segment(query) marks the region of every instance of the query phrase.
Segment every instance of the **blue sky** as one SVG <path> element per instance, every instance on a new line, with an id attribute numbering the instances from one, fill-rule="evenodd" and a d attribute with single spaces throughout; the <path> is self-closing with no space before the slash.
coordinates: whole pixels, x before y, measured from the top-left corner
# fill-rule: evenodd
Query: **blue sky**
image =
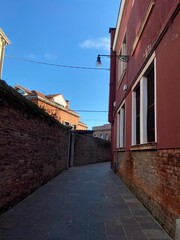
<path id="1" fill-rule="evenodd" d="M 16 0 L 1 1 L 0 26 L 11 41 L 11 45 L 6 47 L 6 55 L 30 60 L 55 64 L 75 66 L 96 67 L 96 58 L 98 54 L 109 54 L 109 27 L 115 27 L 120 3 L 120 0 Z M 65 99 L 70 100 L 70 108 L 73 110 L 89 110 L 104 111 L 108 110 L 109 82 L 109 71 L 105 70 L 89 70 L 65 68 L 31 63 L 5 57 L 3 71 L 3 79 L 11 86 L 19 84 L 31 90 L 36 90 L 45 94 L 62 93 Z M 81 121 L 85 122 L 89 128 L 107 123 L 108 122 L 107 113 L 100 113 L 78 112 L 81 117 Z M 109 68 L 109 58 L 103 58 L 103 68 Z"/>

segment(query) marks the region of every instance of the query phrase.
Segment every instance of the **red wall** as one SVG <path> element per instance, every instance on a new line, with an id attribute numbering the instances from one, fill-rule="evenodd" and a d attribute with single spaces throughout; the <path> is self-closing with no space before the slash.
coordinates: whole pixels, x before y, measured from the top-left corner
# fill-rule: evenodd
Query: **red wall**
<path id="1" fill-rule="evenodd" d="M 132 57 L 131 54 L 132 46 L 140 25 L 148 7 L 149 1 L 139 0 L 134 3 L 132 8 L 132 1 L 129 1 L 125 11 L 125 15 L 122 21 L 121 29 L 126 28 L 127 25 L 127 51 L 130 58 L 127 67 L 127 71 L 118 89 L 118 82 L 118 59 L 116 62 L 116 112 L 125 98 L 126 98 L 126 151 L 131 147 L 131 115 L 132 109 L 131 100 L 132 96 L 131 89 L 135 81 L 138 77 L 143 68 L 150 51 L 153 51 L 154 45 L 167 24 L 169 19 L 176 8 L 179 1 L 177 0 L 171 0 L 155 1 L 155 3 L 141 37 Z M 178 70 L 180 61 L 179 54 L 177 54 L 177 49 L 180 49 L 179 30 L 180 23 L 179 16 L 177 16 L 172 24 L 155 50 L 157 65 L 157 125 L 158 148 L 165 148 L 180 147 L 180 110 L 177 114 L 177 109 L 179 109 L 180 99 L 180 93 L 176 90 L 180 88 L 180 81 L 177 81 L 180 77 Z M 118 37 L 118 41 L 116 45 L 116 52 L 118 55 L 123 37 L 124 31 L 122 30 Z M 124 84 L 128 85 L 127 97 L 123 89 Z M 116 122 L 114 125 L 114 131 L 117 132 Z"/>
<path id="2" fill-rule="evenodd" d="M 180 147 L 180 68 L 180 53 L 177 52 L 180 50 L 180 16 L 178 15 L 169 29 L 158 48 L 156 53 L 157 59 L 157 130 L 158 134 L 157 136 L 158 148 L 175 148 Z"/>
<path id="3" fill-rule="evenodd" d="M 176 220 L 179 216 L 179 207 L 178 202 L 179 190 L 178 185 L 179 181 L 180 141 L 180 59 L 180 16 L 175 14 L 180 0 L 156 0 L 144 30 L 141 36 L 133 56 L 130 55 L 134 40 L 150 1 L 139 0 L 134 2 L 134 6 L 132 8 L 132 1 L 128 1 L 129 5 L 125 8 L 124 13 L 126 17 L 123 16 L 123 22 L 121 26 L 122 35 L 124 33 L 123 28 L 127 27 L 127 47 L 130 58 L 127 67 L 127 72 L 123 79 L 119 88 L 116 88 L 116 111 L 114 114 L 114 125 L 113 129 L 114 135 L 114 142 L 112 142 L 114 153 L 114 160 L 117 164 L 118 168 L 118 174 L 122 179 L 130 188 L 169 233 L 174 237 L 175 233 Z M 151 149 L 151 144 L 137 147 L 129 151 L 131 146 L 132 128 L 131 124 L 132 118 L 132 88 L 146 64 L 155 51 L 156 85 L 156 100 L 157 139 L 157 149 Z M 117 112 L 124 98 L 126 105 L 125 125 L 126 137 L 126 145 L 125 149 L 116 149 L 117 125 Z M 116 51 L 118 54 L 122 40 L 122 36 L 119 36 Z M 128 88 L 127 93 L 123 92 L 123 88 L 124 84 L 128 84 Z M 116 77 L 116 83 L 119 81 Z"/>
<path id="4" fill-rule="evenodd" d="M 110 28 L 109 31 L 111 40 L 110 45 L 111 43 L 111 49 L 110 54 L 112 57 L 110 59 L 110 70 L 111 68 L 110 75 L 109 92 L 109 109 L 108 120 L 111 124 L 113 121 L 113 112 L 114 108 L 115 94 L 115 84 L 116 74 L 115 69 L 116 71 L 115 66 L 115 60 L 116 62 L 115 54 L 112 49 L 113 42 L 114 40 L 115 30 L 114 28 Z"/>
<path id="5" fill-rule="evenodd" d="M 120 89 L 116 89 L 116 97 L 117 105 L 118 107 L 124 97 L 123 87 L 127 83 L 130 88 L 132 83 L 138 76 L 137 75 L 142 66 L 146 59 L 146 53 L 151 50 L 160 33 L 163 29 L 172 13 L 177 5 L 178 0 L 171 0 L 155 1 L 155 4 L 152 10 L 147 23 L 134 53 L 132 57 L 131 54 L 132 46 L 139 28 L 140 24 L 141 24 L 147 9 L 149 1 L 139 0 L 140 1 L 135 1 L 133 7 L 130 0 L 126 8 L 126 12 L 122 22 L 121 29 L 127 28 L 127 54 L 130 56 L 127 69 L 127 72 L 119 88 Z M 118 35 L 118 41 L 115 49 L 118 55 L 123 36 L 124 31 L 122 29 L 122 34 Z M 118 71 L 118 59 L 117 62 L 117 69 L 116 74 Z M 118 81 L 118 76 L 116 79 L 116 84 Z"/>
<path id="6" fill-rule="evenodd" d="M 174 6 L 175 8 L 177 4 L 177 0 L 165 0 L 161 1 L 155 1 L 155 4 L 148 19 L 148 21 L 145 27 L 139 42 L 133 56 L 130 59 L 129 63 L 128 74 L 129 84 L 133 81 L 141 67 L 143 63 L 146 59 L 146 53 L 150 51 L 152 48 L 160 33 L 164 27 L 170 17 L 169 14 L 171 15 L 171 11 L 174 11 Z M 140 25 L 145 14 L 149 3 L 151 1 L 147 1 L 141 0 L 139 1 L 135 1 L 128 24 L 127 47 L 130 49 L 129 56 L 131 51 L 134 40 Z"/>
<path id="7" fill-rule="evenodd" d="M 116 101 L 117 109 L 118 109 L 120 105 L 123 98 L 124 98 L 125 94 L 123 90 L 123 86 L 128 83 L 128 72 L 125 74 L 123 79 L 120 85 L 118 87 L 118 69 L 119 61 L 117 58 L 116 63 Z M 122 43 L 123 40 L 126 27 L 129 21 L 129 19 L 131 12 L 131 8 L 132 4 L 131 1 L 128 1 L 128 4 L 126 8 L 126 15 L 124 15 L 123 22 L 122 20 L 120 28 L 125 30 L 124 31 L 120 31 L 118 36 L 118 40 L 116 45 L 116 49 L 115 49 L 117 56 L 119 53 L 120 47 Z M 127 29 L 127 40 L 128 42 L 129 34 L 129 29 Z M 129 51 L 129 49 L 127 49 L 128 53 L 128 55 L 130 54 Z M 130 32 L 132 30 L 131 28 Z"/>

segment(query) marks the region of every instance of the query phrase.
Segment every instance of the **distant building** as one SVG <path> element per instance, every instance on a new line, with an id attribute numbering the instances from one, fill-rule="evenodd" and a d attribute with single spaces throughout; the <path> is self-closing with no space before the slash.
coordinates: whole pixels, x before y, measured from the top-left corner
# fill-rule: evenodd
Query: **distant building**
<path id="1" fill-rule="evenodd" d="M 17 84 L 13 87 L 13 88 L 22 95 L 37 105 L 41 108 L 43 108 L 46 112 L 52 116 L 64 125 L 67 126 L 71 126 L 73 130 L 87 130 L 87 125 L 84 123 L 80 122 L 80 116 L 76 112 L 71 110 L 69 107 L 69 101 L 64 99 L 63 95 L 61 94 L 45 95 L 41 93 L 34 90 L 29 90 Z"/>
<path id="2" fill-rule="evenodd" d="M 107 140 L 109 140 L 110 142 L 111 138 L 111 124 L 105 124 L 101 126 L 96 126 L 92 127 L 92 129 L 94 132 L 93 131 L 93 136 L 96 137 Z"/>
<path id="3" fill-rule="evenodd" d="M 7 37 L 1 28 L 0 29 L 0 80 L 2 77 L 2 73 L 3 65 L 5 50 L 6 45 L 9 45 L 10 43 L 9 39 Z"/>

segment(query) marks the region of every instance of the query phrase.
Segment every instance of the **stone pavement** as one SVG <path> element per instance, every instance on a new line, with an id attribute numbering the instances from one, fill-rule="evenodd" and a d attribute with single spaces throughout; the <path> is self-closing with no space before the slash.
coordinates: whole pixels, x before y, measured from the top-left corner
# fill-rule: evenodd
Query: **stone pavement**
<path id="1" fill-rule="evenodd" d="M 0 217 L 0 240 L 129 240 L 166 240 L 171 239 L 136 198 L 110 169 L 109 163 L 102 163 L 98 164 L 88 165 L 79 167 L 75 167 L 65 171 L 48 183 L 39 189 L 23 201 Z"/>

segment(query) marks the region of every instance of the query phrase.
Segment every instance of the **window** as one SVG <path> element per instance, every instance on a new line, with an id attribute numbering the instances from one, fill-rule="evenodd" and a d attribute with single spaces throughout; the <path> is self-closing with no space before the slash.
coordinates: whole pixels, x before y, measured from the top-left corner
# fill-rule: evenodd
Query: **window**
<path id="1" fill-rule="evenodd" d="M 76 125 L 72 124 L 72 130 L 76 130 Z"/>
<path id="2" fill-rule="evenodd" d="M 117 123 L 117 148 L 121 148 L 125 147 L 125 104 L 119 109 L 117 119 L 118 122 Z"/>
<path id="3" fill-rule="evenodd" d="M 154 60 L 148 67 L 141 77 L 139 82 L 135 88 L 134 89 L 132 97 L 132 144 L 134 145 L 139 144 L 143 144 L 151 142 L 155 142 L 155 78 L 154 80 L 155 73 Z"/>
<path id="4" fill-rule="evenodd" d="M 118 79 L 120 83 L 126 71 L 127 66 L 127 62 L 123 62 L 125 61 L 118 60 L 118 65 L 119 63 L 118 70 Z M 121 48 L 119 55 L 125 55 L 126 57 L 127 53 L 127 46 L 126 35 L 125 33 Z"/>
<path id="5" fill-rule="evenodd" d="M 150 71 L 147 76 L 147 85 L 148 93 L 147 110 L 147 136 L 148 142 L 154 142 L 155 140 L 155 119 L 154 112 L 155 114 L 154 108 L 155 104 L 154 95 L 154 66 Z"/>
<path id="6" fill-rule="evenodd" d="M 66 121 L 64 123 L 65 126 L 70 126 L 70 123 Z"/>
<path id="7" fill-rule="evenodd" d="M 17 92 L 24 96 L 27 95 L 24 90 L 17 88 L 19 89 L 16 89 Z"/>
<path id="8" fill-rule="evenodd" d="M 140 144 L 140 85 L 139 83 L 135 90 L 136 104 L 136 144 Z"/>
<path id="9" fill-rule="evenodd" d="M 109 140 L 108 134 L 106 133 L 105 135 L 105 139 L 108 140 Z"/>
<path id="10" fill-rule="evenodd" d="M 103 134 L 100 134 L 100 138 L 103 139 L 104 138 Z"/>

